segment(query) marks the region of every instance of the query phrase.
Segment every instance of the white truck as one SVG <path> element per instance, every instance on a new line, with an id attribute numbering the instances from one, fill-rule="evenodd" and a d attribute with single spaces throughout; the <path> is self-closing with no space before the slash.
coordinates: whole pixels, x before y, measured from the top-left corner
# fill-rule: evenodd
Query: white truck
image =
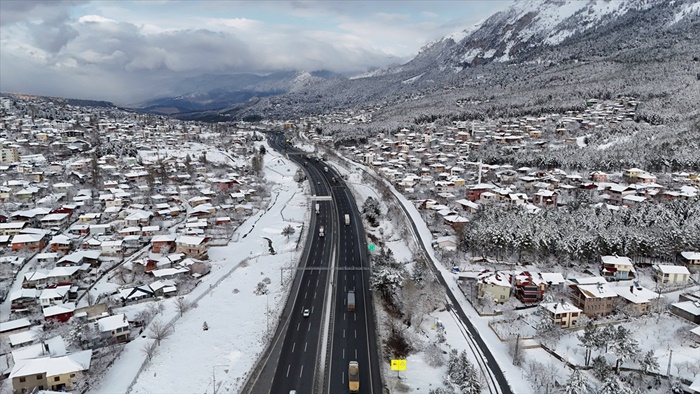
<path id="1" fill-rule="evenodd" d="M 350 223 L 350 215 L 348 214 L 346 214 L 344 215 L 345 225 L 349 225 Z"/>
<path id="2" fill-rule="evenodd" d="M 319 229 L 319 237 L 324 237 L 324 226 L 320 226 Z"/>
<path id="3" fill-rule="evenodd" d="M 316 203 L 315 206 L 316 215 L 317 214 L 319 214 L 320 210 L 320 204 Z"/>
<path id="4" fill-rule="evenodd" d="M 327 166 L 324 166 L 324 170 L 327 174 L 328 172 L 329 171 Z"/>

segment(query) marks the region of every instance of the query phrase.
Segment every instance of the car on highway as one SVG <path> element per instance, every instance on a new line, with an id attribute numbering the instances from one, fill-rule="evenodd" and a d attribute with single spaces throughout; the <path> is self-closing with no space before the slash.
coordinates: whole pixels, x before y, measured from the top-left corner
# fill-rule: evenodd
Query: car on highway
<path id="1" fill-rule="evenodd" d="M 303 313 L 303 317 L 309 317 L 310 315 L 310 310 L 308 309 L 304 309 L 302 315 Z"/>

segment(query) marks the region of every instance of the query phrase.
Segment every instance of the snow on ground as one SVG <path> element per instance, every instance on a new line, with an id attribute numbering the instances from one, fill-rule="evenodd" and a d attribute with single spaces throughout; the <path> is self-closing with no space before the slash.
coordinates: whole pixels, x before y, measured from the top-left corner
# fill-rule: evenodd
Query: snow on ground
<path id="1" fill-rule="evenodd" d="M 211 391 L 215 376 L 219 393 L 234 393 L 238 391 L 266 344 L 266 331 L 274 332 L 276 319 L 284 306 L 291 275 L 287 268 L 295 266 L 302 248 L 295 248 L 309 214 L 306 197 L 292 177 L 297 167 L 268 147 L 265 162 L 266 179 L 271 186 L 271 205 L 267 211 L 262 211 L 250 218 L 238 228 L 231 243 L 224 247 L 213 247 L 208 250 L 213 269 L 186 299 L 197 303 L 197 307 L 179 316 L 175 309 L 173 298 L 164 302 L 165 310 L 153 320 L 173 324 L 173 334 L 163 341 L 151 361 L 144 364 L 147 355 L 141 349 L 153 339 L 146 338 L 147 328 L 138 338 L 127 344 L 123 352 L 93 392 L 98 393 L 126 393 L 131 388 L 131 393 L 190 393 Z M 269 279 L 267 296 L 252 293 L 264 278 Z M 291 224 L 296 231 L 289 239 L 281 235 L 282 229 Z M 125 307 L 128 314 L 136 314 L 138 308 L 147 304 Z M 272 241 L 273 255 L 266 237 Z M 205 320 L 209 330 L 202 330 Z"/>

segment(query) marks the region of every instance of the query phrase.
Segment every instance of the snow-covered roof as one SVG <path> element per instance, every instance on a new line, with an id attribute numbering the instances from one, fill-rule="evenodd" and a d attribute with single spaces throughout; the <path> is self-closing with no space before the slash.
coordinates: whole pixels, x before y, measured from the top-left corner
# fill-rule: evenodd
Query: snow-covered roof
<path id="1" fill-rule="evenodd" d="M 180 235 L 177 239 L 177 244 L 188 245 L 197 246 L 204 242 L 205 238 L 205 237 L 192 236 L 184 235 Z"/>
<path id="2" fill-rule="evenodd" d="M 672 306 L 678 309 L 680 309 L 690 313 L 691 314 L 695 316 L 699 316 L 700 314 L 700 304 L 696 301 L 683 301 L 681 302 L 673 303 Z"/>
<path id="3" fill-rule="evenodd" d="M 50 306 L 43 309 L 43 313 L 44 317 L 49 317 L 61 314 L 68 313 L 72 313 L 76 308 L 75 303 L 71 302 L 58 305 Z"/>
<path id="4" fill-rule="evenodd" d="M 38 357 L 47 355 L 45 346 L 48 348 L 48 354 L 54 357 L 57 356 L 64 356 L 66 353 L 66 345 L 64 339 L 60 336 L 56 336 L 42 342 L 12 351 L 12 355 L 16 364 L 20 360 L 25 360 L 34 359 Z M 34 335 L 37 333 L 30 331 L 16 335 L 25 334 Z M 29 341 L 36 339 L 37 338 L 33 338 Z"/>
<path id="5" fill-rule="evenodd" d="M 27 327 L 31 325 L 30 321 L 26 318 L 19 318 L 21 319 L 9 320 L 11 321 L 0 322 L 0 333 L 1 333 Z"/>
<path id="6" fill-rule="evenodd" d="M 613 291 L 619 296 L 623 298 L 632 303 L 639 304 L 643 303 L 647 303 L 651 301 L 659 298 L 659 294 L 647 289 L 642 287 L 637 287 L 632 285 L 630 286 L 624 286 L 612 287 Z"/>
<path id="7" fill-rule="evenodd" d="M 602 256 L 601 259 L 604 265 L 605 264 L 612 264 L 620 266 L 621 265 L 631 266 L 633 265 L 631 260 L 629 257 L 621 256 Z"/>
<path id="8" fill-rule="evenodd" d="M 90 369 L 90 364 L 92 353 L 92 349 L 58 357 L 47 357 L 24 360 L 17 361 L 10 374 L 9 378 L 42 374 L 45 374 L 47 377 L 73 373 Z"/>
<path id="9" fill-rule="evenodd" d="M 108 332 L 124 327 L 128 327 L 129 325 L 126 315 L 122 313 L 123 314 L 119 314 L 102 318 L 97 320 L 98 328 L 100 332 Z"/>
<path id="10" fill-rule="evenodd" d="M 700 252 L 688 251 L 683 251 L 685 252 L 681 252 L 681 256 L 686 259 L 689 260 L 700 260 Z"/>
<path id="11" fill-rule="evenodd" d="M 578 286 L 579 291 L 587 298 L 609 298 L 618 296 L 616 292 L 606 283 L 599 283 L 595 284 L 579 285 Z"/>
<path id="12" fill-rule="evenodd" d="M 671 265 L 667 265 L 659 264 L 654 266 L 654 268 L 661 272 L 663 274 L 681 274 L 690 275 L 689 271 L 685 266 Z"/>
<path id="13" fill-rule="evenodd" d="M 545 309 L 555 314 L 560 313 L 578 313 L 582 311 L 582 310 L 574 306 L 567 302 L 562 303 L 555 302 L 551 303 L 541 303 L 540 306 Z"/>

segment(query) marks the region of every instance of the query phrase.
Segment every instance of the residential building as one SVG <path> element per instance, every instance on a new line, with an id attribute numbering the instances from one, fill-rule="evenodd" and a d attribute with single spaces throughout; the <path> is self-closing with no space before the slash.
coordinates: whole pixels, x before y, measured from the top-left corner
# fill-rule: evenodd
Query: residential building
<path id="1" fill-rule="evenodd" d="M 552 319 L 554 323 L 561 326 L 561 328 L 567 328 L 576 326 L 581 310 L 567 302 L 560 303 L 543 303 L 539 306 L 546 311 L 548 316 Z"/>
<path id="2" fill-rule="evenodd" d="M 603 316 L 610 315 L 613 311 L 614 301 L 618 296 L 607 283 L 601 282 L 596 283 L 584 284 L 576 284 L 570 285 L 572 292 L 572 300 L 575 306 L 582 309 L 583 313 L 590 317 Z"/>
<path id="3" fill-rule="evenodd" d="M 201 259 L 205 258 L 207 254 L 207 238 L 198 236 L 180 235 L 176 240 L 176 253 L 183 253 L 189 257 Z"/>
<path id="4" fill-rule="evenodd" d="M 635 278 L 635 272 L 632 261 L 627 257 L 613 256 L 601 256 L 601 265 L 600 272 L 602 276 L 608 280 L 613 280 L 615 281 L 632 279 Z"/>
<path id="5" fill-rule="evenodd" d="M 36 389 L 41 390 L 63 391 L 72 389 L 73 385 L 83 372 L 89 370 L 92 353 L 92 349 L 58 357 L 45 357 L 22 360 L 17 360 L 9 376 L 12 381 L 13 394 L 22 394 L 32 392 Z"/>
<path id="6" fill-rule="evenodd" d="M 109 342 L 122 342 L 130 340 L 130 326 L 126 316 L 124 313 L 102 318 L 97 320 L 96 324 L 102 339 Z"/>
<path id="7" fill-rule="evenodd" d="M 637 285 L 632 285 L 628 286 L 624 286 L 612 287 L 612 289 L 623 301 L 628 314 L 634 316 L 639 316 L 647 314 L 652 310 L 654 303 L 659 302 L 662 295 Z"/>
<path id="8" fill-rule="evenodd" d="M 653 266 L 656 281 L 661 284 L 671 286 L 680 286 L 688 284 L 690 276 L 690 272 L 686 266 L 666 265 L 659 264 Z"/>

